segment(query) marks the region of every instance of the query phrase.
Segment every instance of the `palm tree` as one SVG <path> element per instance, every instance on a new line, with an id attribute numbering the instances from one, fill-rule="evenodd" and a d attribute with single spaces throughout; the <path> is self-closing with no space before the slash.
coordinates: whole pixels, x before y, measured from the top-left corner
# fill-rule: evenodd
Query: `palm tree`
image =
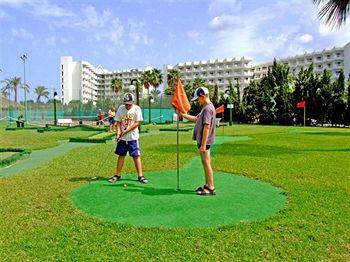
<path id="1" fill-rule="evenodd" d="M 326 24 L 330 25 L 330 26 L 339 28 L 341 26 L 346 23 L 346 18 L 350 10 L 350 0 L 313 0 L 314 4 L 318 6 L 324 4 L 321 8 L 318 14 L 320 18 L 325 18 L 325 20 Z"/>
<path id="2" fill-rule="evenodd" d="M 10 108 L 10 101 L 11 87 L 9 79 L 4 79 L 6 80 L 1 81 L 1 83 L 5 83 L 5 85 L 1 90 L 2 95 L 1 98 L 1 100 L 3 95 L 5 97 L 8 96 L 8 108 Z"/>
<path id="3" fill-rule="evenodd" d="M 6 83 L 5 84 L 5 88 L 4 86 L 3 90 L 7 90 L 8 94 L 9 92 L 9 98 L 10 96 L 10 92 L 13 91 L 14 91 L 15 95 L 15 101 L 17 104 L 17 97 L 18 99 L 17 91 L 18 93 L 18 88 L 22 87 L 23 88 L 27 88 L 23 85 L 21 85 L 21 81 L 20 77 L 14 77 L 12 78 L 6 79 L 0 82 Z"/>
<path id="4" fill-rule="evenodd" d="M 149 90 L 149 87 L 152 86 L 153 78 L 152 72 L 151 70 L 147 70 L 142 73 L 141 78 L 140 80 L 142 84 L 145 88 Z"/>
<path id="5" fill-rule="evenodd" d="M 182 76 L 181 77 L 181 72 L 177 69 L 170 69 L 168 73 L 167 78 L 168 86 L 169 86 L 167 90 L 165 90 L 165 93 L 169 95 L 172 95 L 178 82 L 178 80 L 180 80 Z"/>
<path id="6" fill-rule="evenodd" d="M 113 78 L 115 79 L 112 79 L 111 84 L 111 88 L 115 94 L 116 96 L 122 89 L 122 80 L 117 78 Z"/>
<path id="7" fill-rule="evenodd" d="M 42 86 L 39 86 L 35 88 L 35 93 L 37 96 L 36 102 L 39 103 L 41 97 L 45 97 L 45 98 L 49 99 L 49 92 L 46 87 Z"/>
<path id="8" fill-rule="evenodd" d="M 147 70 L 143 72 L 140 79 L 142 84 L 148 91 L 149 109 L 148 107 L 149 115 L 149 123 L 151 123 L 151 113 L 150 96 L 150 86 L 152 86 L 153 79 L 153 75 L 151 70 Z"/>

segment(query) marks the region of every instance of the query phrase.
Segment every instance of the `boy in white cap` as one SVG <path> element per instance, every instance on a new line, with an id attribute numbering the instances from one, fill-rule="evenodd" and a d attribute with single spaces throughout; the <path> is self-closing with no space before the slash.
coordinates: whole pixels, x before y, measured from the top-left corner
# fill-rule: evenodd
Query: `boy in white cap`
<path id="1" fill-rule="evenodd" d="M 134 105 L 134 96 L 130 93 L 126 93 L 123 99 L 124 105 L 119 106 L 116 116 L 116 122 L 117 134 L 115 140 L 117 141 L 117 145 L 115 151 L 118 156 L 116 171 L 116 173 L 114 176 L 110 177 L 108 181 L 112 183 L 120 180 L 125 157 L 128 151 L 131 157 L 133 157 L 134 163 L 137 171 L 138 177 L 138 181 L 142 183 L 148 183 L 148 181 L 142 174 L 142 166 L 140 154 L 139 137 L 139 132 L 138 127 L 141 121 L 143 120 L 141 108 L 137 105 Z"/>
<path id="2" fill-rule="evenodd" d="M 207 88 L 203 87 L 200 87 L 195 90 L 194 95 L 192 101 L 197 101 L 202 106 L 202 110 L 197 116 L 193 116 L 188 114 L 182 114 L 183 117 L 191 121 L 196 123 L 194 128 L 193 139 L 197 141 L 197 145 L 204 171 L 205 171 L 205 184 L 195 190 L 199 195 L 214 195 L 216 194 L 214 185 L 213 172 L 211 164 L 210 149 L 211 145 L 215 143 L 215 119 L 216 115 L 215 108 L 210 100 L 209 96 L 209 92 Z"/>

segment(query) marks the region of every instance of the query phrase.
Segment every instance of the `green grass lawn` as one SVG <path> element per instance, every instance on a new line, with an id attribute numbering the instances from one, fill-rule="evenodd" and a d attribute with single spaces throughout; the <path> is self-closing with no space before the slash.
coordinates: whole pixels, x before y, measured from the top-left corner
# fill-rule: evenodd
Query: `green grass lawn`
<path id="1" fill-rule="evenodd" d="M 289 133 L 294 127 L 236 125 L 217 129 L 218 135 L 249 136 L 251 140 L 245 141 L 224 143 L 216 153 L 213 162 L 214 170 L 246 176 L 268 182 L 282 189 L 287 194 L 288 202 L 284 209 L 276 215 L 265 220 L 212 229 L 158 229 L 142 228 L 110 222 L 87 215 L 75 207 L 70 197 L 72 191 L 86 183 L 86 179 L 94 175 L 109 176 L 114 173 L 116 157 L 111 154 L 112 144 L 106 144 L 74 149 L 68 153 L 34 170 L 17 175 L 0 179 L 0 260 L 30 261 L 35 260 L 77 260 L 81 261 L 128 260 L 166 260 L 179 261 L 202 260 L 294 260 L 319 261 L 325 260 L 350 261 L 350 130 L 326 128 L 297 128 L 301 130 L 321 130 L 323 133 Z M 143 169 L 147 171 L 176 168 L 176 132 L 144 135 L 141 139 Z M 33 149 L 53 146 L 61 139 L 65 139 L 74 135 L 63 132 L 51 132 L 39 133 L 25 130 L 21 131 L 0 131 L 1 147 L 27 147 Z M 191 138 L 191 132 L 180 132 L 181 148 L 180 162 L 183 166 L 196 154 L 196 147 Z M 133 161 L 128 157 L 124 169 L 126 173 L 134 173 Z M 108 160 L 99 172 L 95 167 L 107 156 Z M 89 132 L 84 132 L 78 136 L 88 135 Z M 119 199 L 109 199 L 117 203 Z"/>
<path id="2" fill-rule="evenodd" d="M 72 137 L 87 137 L 97 133 L 96 131 L 77 131 L 73 130 L 61 131 L 53 131 L 49 132 L 39 133 L 34 128 L 33 130 L 29 129 L 10 131 L 5 130 L 5 125 L 0 123 L 0 147 L 4 147 L 11 148 L 15 147 L 31 149 L 34 150 L 46 148 L 53 147 L 57 145 L 59 140 L 66 140 Z"/>
<path id="3" fill-rule="evenodd" d="M 7 158 L 17 153 L 18 152 L 0 152 L 0 160 L 6 159 Z"/>

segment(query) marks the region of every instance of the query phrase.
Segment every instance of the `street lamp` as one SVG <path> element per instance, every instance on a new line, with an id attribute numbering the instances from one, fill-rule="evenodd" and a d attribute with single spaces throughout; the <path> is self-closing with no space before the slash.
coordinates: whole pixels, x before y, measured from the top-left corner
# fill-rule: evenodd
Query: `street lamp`
<path id="1" fill-rule="evenodd" d="M 132 79 L 131 81 L 131 85 L 129 86 L 130 90 L 135 91 L 136 97 L 136 104 L 139 105 L 139 91 L 141 83 L 140 82 L 138 79 Z"/>
<path id="2" fill-rule="evenodd" d="M 131 91 L 135 92 L 136 96 L 136 103 L 139 107 L 139 91 L 141 83 L 138 79 L 132 79 L 129 88 Z M 139 131 L 141 131 L 141 125 L 138 126 Z"/>
<path id="3" fill-rule="evenodd" d="M 25 121 L 27 121 L 27 103 L 26 94 L 27 92 L 26 87 L 27 89 L 26 84 L 26 75 L 25 66 L 25 62 L 28 57 L 26 53 L 25 53 L 21 55 L 20 59 L 22 59 L 23 63 L 24 72 L 23 76 L 24 88 L 24 92 L 25 108 Z"/>
<path id="4" fill-rule="evenodd" d="M 56 111 L 57 113 L 56 108 L 56 102 L 59 98 L 57 93 L 54 88 L 54 99 L 53 97 L 54 101 L 53 100 L 54 104 L 54 124 L 56 127 L 57 123 L 57 116 Z"/>
<path id="5" fill-rule="evenodd" d="M 223 96 L 226 102 L 227 108 L 231 109 L 230 110 L 230 116 L 229 125 L 232 126 L 232 112 L 233 104 L 228 104 L 229 97 L 230 91 L 228 90 L 226 90 Z"/>

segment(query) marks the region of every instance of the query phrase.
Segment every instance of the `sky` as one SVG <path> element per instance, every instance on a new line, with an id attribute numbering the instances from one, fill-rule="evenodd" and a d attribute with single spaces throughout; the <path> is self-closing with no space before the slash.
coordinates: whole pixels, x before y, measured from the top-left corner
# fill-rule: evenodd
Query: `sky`
<path id="1" fill-rule="evenodd" d="M 51 91 L 60 87 L 60 57 L 67 55 L 78 61 L 82 60 L 90 62 L 95 66 L 100 65 L 109 70 L 152 67 L 162 69 L 164 64 L 173 65 L 181 62 L 246 56 L 253 59 L 254 63 L 272 61 L 274 57 L 280 58 L 328 48 L 344 46 L 350 39 L 350 23 L 334 31 L 317 18 L 317 7 L 312 4 L 312 0 L 173 0 L 59 0 L 0 0 L 0 80 L 16 76 L 23 78 L 23 61 L 19 58 L 23 53 L 27 53 L 26 68 L 26 78 L 31 90 L 29 98 L 34 99 L 34 89 L 41 84 Z M 20 101 L 23 96 L 19 94 Z"/>

